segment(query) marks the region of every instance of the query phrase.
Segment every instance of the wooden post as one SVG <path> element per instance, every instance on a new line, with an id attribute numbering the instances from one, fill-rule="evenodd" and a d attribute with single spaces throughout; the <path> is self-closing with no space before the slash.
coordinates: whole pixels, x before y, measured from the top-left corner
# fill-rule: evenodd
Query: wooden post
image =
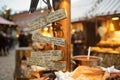
<path id="1" fill-rule="evenodd" d="M 60 22 L 62 25 L 63 30 L 64 34 L 64 39 L 66 40 L 66 44 L 63 50 L 65 54 L 64 53 L 64 58 L 67 62 L 67 71 L 71 71 L 71 9 L 70 8 L 71 4 L 71 0 L 61 0 L 60 8 L 64 8 L 66 12 L 67 16 L 67 18 L 65 18 L 65 19 L 60 21 Z"/>
<path id="2" fill-rule="evenodd" d="M 18 48 L 16 49 L 15 62 L 15 68 L 14 77 L 16 78 L 20 78 L 21 74 L 21 64 L 23 56 L 27 57 L 26 58 L 31 56 L 31 51 L 33 50 L 29 47 L 24 47 L 22 48 Z"/>

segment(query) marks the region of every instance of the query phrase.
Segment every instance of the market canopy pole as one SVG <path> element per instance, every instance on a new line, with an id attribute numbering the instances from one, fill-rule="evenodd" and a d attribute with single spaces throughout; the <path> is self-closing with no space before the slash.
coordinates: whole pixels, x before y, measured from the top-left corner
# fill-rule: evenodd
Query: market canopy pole
<path id="1" fill-rule="evenodd" d="M 60 6 L 60 8 L 64 8 L 66 12 L 67 16 L 68 17 L 64 19 L 59 22 L 61 23 L 63 27 L 62 26 L 64 34 L 64 39 L 66 40 L 66 44 L 63 50 L 65 54 L 64 53 L 64 58 L 67 62 L 67 70 L 70 71 L 71 71 L 71 15 L 70 17 L 71 13 L 71 7 L 70 9 L 71 5 L 71 0 L 62 0 Z"/>

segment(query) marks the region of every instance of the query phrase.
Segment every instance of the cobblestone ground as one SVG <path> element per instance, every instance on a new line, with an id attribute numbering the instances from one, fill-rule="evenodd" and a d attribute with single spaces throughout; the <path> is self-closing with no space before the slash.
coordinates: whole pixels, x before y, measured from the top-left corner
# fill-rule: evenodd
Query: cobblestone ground
<path id="1" fill-rule="evenodd" d="M 13 76 L 15 65 L 15 49 L 11 49 L 13 50 L 10 50 L 8 55 L 6 56 L 0 56 L 0 80 L 13 80 Z"/>

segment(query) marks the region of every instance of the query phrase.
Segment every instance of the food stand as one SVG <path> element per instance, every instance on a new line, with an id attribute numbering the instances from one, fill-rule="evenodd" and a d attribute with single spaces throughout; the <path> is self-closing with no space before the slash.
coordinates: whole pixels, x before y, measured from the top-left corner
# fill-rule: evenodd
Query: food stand
<path id="1" fill-rule="evenodd" d="M 115 41 L 116 42 L 112 41 L 113 42 L 107 41 L 101 41 L 101 42 L 97 44 L 97 45 L 92 47 L 92 51 L 91 55 L 102 57 L 103 57 L 103 60 L 100 65 L 101 66 L 105 67 L 112 66 L 113 66 L 114 64 L 115 68 L 120 69 L 120 64 L 119 60 L 120 58 L 120 54 L 119 49 L 120 43 Z"/>
<path id="2" fill-rule="evenodd" d="M 57 80 L 62 79 L 61 76 L 62 78 L 65 74 L 62 76 L 59 75 L 59 71 L 68 72 L 66 71 L 71 71 L 71 58 L 70 35 L 71 28 L 70 27 L 70 0 L 63 0 L 60 5 L 60 9 L 57 10 L 48 14 L 47 16 L 39 17 L 27 23 L 30 32 L 31 31 L 37 30 L 32 36 L 32 40 L 35 42 L 39 42 L 37 41 L 44 43 L 53 45 L 55 47 L 46 50 L 40 51 L 35 51 L 32 49 L 29 55 L 30 56 L 24 55 L 23 54 L 24 59 L 21 60 L 20 53 L 22 50 L 19 50 L 15 52 L 20 54 L 17 54 L 16 59 L 16 61 L 19 63 L 16 63 L 16 68 L 15 74 L 17 74 L 16 72 L 18 71 L 18 75 L 15 75 L 15 80 L 19 80 L 23 79 L 28 80 L 46 80 L 50 79 L 52 80 L 56 78 L 56 76 L 60 76 Z M 103 71 L 100 67 L 80 66 L 79 67 L 75 69 L 71 75 L 68 76 L 72 77 L 72 79 L 70 80 L 80 80 L 80 79 L 87 80 L 105 80 L 105 78 L 109 77 L 109 73 L 105 71 Z M 38 29 L 41 28 L 45 28 L 45 26 L 51 23 L 52 23 L 53 26 L 55 22 L 57 25 L 57 21 L 62 27 L 62 30 L 64 34 L 64 35 L 58 37 L 58 35 L 50 37 L 42 35 L 40 31 Z M 65 76 L 63 80 L 69 80 L 71 79 L 69 78 L 67 79 L 68 75 L 67 76 L 67 77 Z M 99 56 L 101 55 L 98 55 L 93 54 L 91 55 Z M 57 27 L 56 29 L 61 29 L 56 26 Z M 22 76 L 21 74 L 21 70 L 23 74 Z M 105 57 L 101 56 L 102 57 L 106 59 Z M 17 69 L 18 67 L 21 69 Z M 17 66 L 17 64 L 18 64 L 20 65 Z M 23 51 L 27 51 L 25 50 L 23 50 Z M 18 58 L 19 61 L 17 61 Z M 93 48 L 92 50 L 94 51 Z M 55 28 L 55 26 L 53 27 Z M 54 30 L 53 31 L 54 33 Z M 61 72 L 60 73 L 61 75 Z M 97 73 L 99 74 L 96 74 Z"/>

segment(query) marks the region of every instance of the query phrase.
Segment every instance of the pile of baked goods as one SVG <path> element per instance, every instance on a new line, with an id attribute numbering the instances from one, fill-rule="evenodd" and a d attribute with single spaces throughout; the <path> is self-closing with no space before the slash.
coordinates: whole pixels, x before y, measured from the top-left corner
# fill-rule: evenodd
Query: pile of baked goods
<path id="1" fill-rule="evenodd" d="M 107 80 L 120 80 L 120 75 L 113 75 L 115 76 L 111 76 L 107 78 L 105 79 Z"/>
<path id="2" fill-rule="evenodd" d="M 83 66 L 79 66 L 71 73 L 71 77 L 75 80 L 107 80 L 105 79 L 109 77 L 109 73 L 107 71 L 103 71 L 100 67 L 95 67 Z"/>

